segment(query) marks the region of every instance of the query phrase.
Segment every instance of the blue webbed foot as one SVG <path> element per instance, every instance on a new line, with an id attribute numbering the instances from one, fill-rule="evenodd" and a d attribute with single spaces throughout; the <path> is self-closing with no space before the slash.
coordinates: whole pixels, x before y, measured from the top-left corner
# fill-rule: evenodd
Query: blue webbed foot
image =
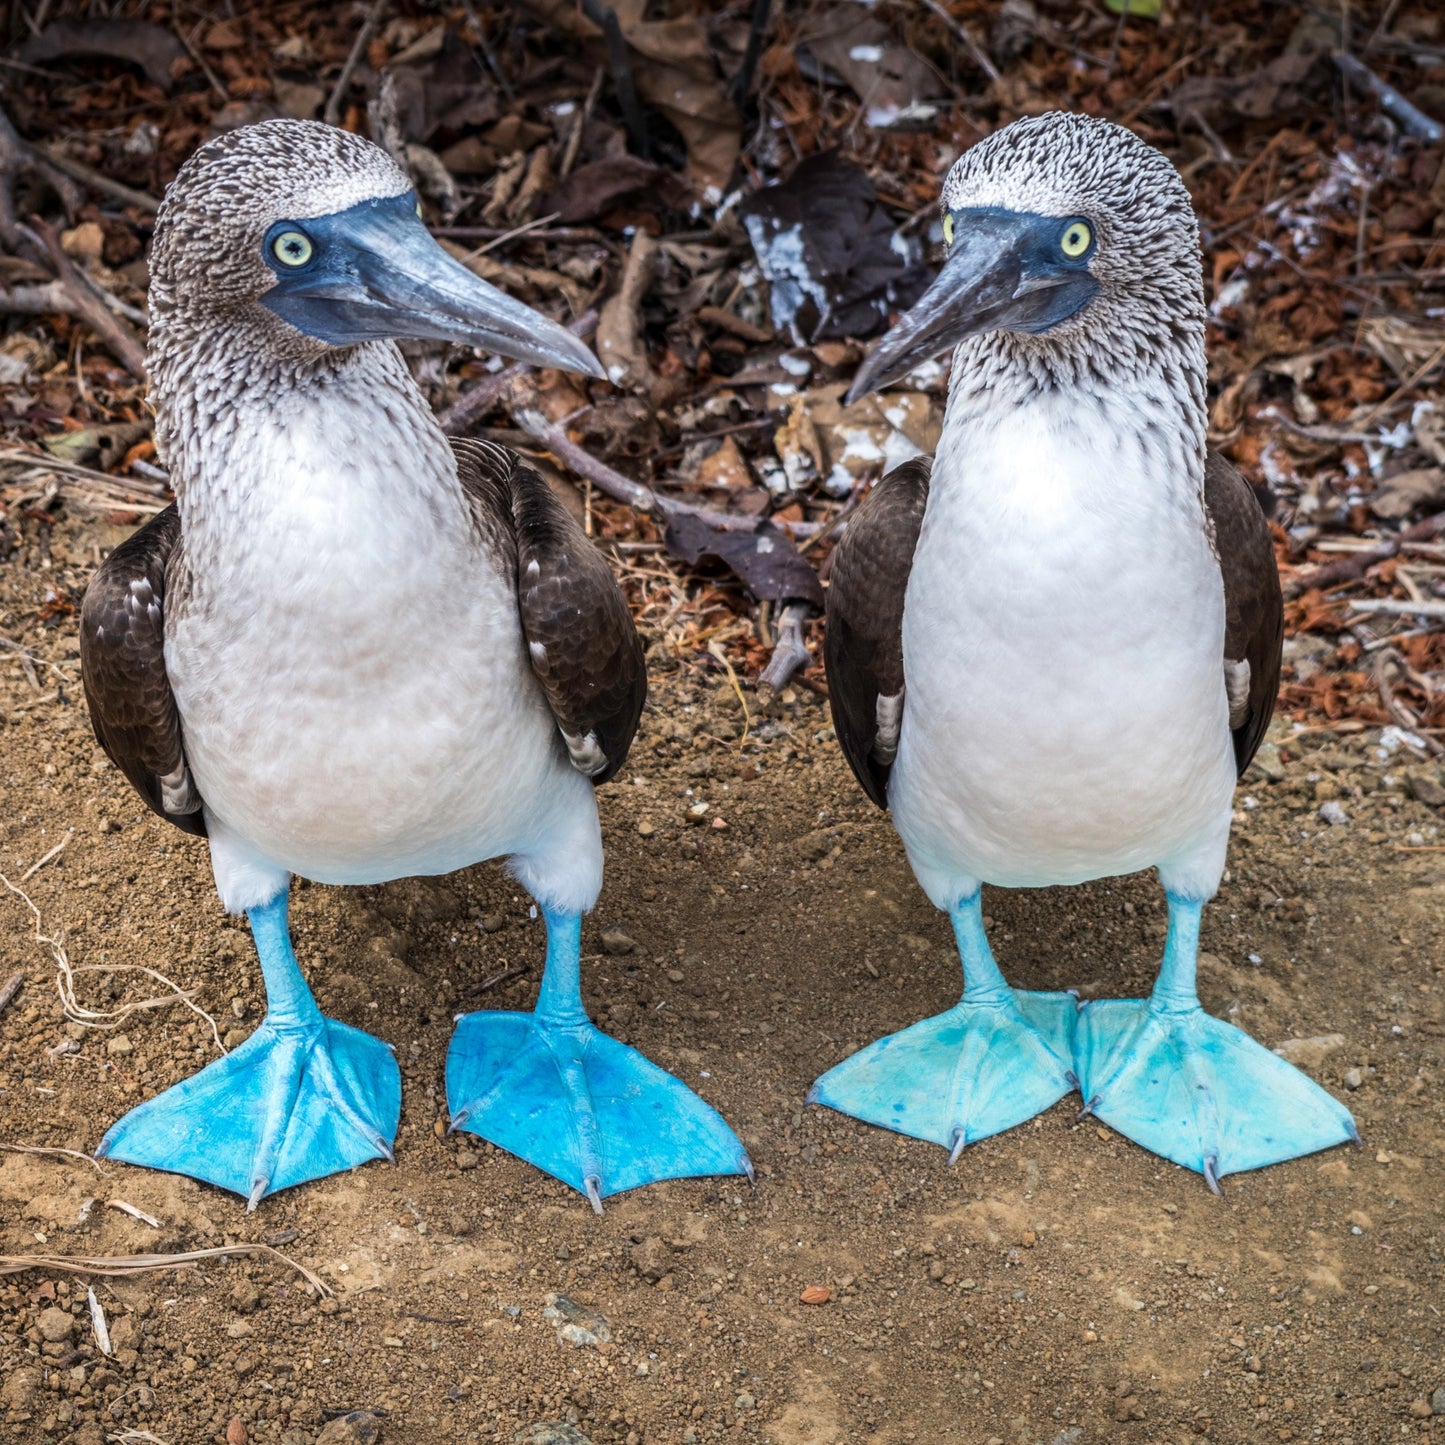
<path id="1" fill-rule="evenodd" d="M 480 1012 L 463 1016 L 457 1024 L 447 1060 L 447 1091 L 454 1127 L 479 1135 L 588 1195 L 597 1208 L 603 1197 L 668 1178 L 752 1173 L 746 1151 L 720 1115 L 675 1077 L 590 1024 L 556 1025 L 528 1013 Z"/>
<path id="2" fill-rule="evenodd" d="M 400 1110 L 400 1076 L 394 1056 L 384 1043 L 346 1024 L 323 1018 L 315 1029 L 276 1028 L 268 1019 L 230 1055 L 129 1112 L 107 1132 L 97 1156 L 189 1175 L 237 1192 L 253 1206 L 265 1195 L 381 1157 L 389 1158 Z"/>
<path id="3" fill-rule="evenodd" d="M 685 1085 L 637 1052 L 602 1033 L 586 1018 L 577 984 L 580 917 L 547 913 L 548 959 L 536 1010 L 531 1013 L 481 1011 L 459 1017 L 449 1050 L 446 1077 L 452 1127 L 479 1135 L 587 1195 L 599 1213 L 603 1197 L 664 1179 L 753 1173 L 745 1149 L 719 1114 Z"/>
<path id="4" fill-rule="evenodd" d="M 400 1073 L 389 1046 L 359 1030 L 321 1015 L 290 952 L 285 895 L 250 915 L 267 982 L 268 1014 L 253 1034 L 229 1055 L 129 1112 L 106 1133 L 96 1155 L 200 1178 L 246 1197 L 250 1209 L 265 1195 L 391 1154 L 400 1111 Z"/>
<path id="5" fill-rule="evenodd" d="M 980 897 L 976 894 L 952 913 L 965 975 L 964 999 L 953 1008 L 867 1046 L 818 1078 L 807 1098 L 862 1120 L 950 1148 L 953 1163 L 966 1145 L 1026 1121 L 1051 1106 L 1075 1087 L 1071 1066 L 1075 1001 L 1071 994 L 1016 991 L 1006 985 L 991 954 L 983 928 Z"/>
<path id="6" fill-rule="evenodd" d="M 1235 1027 L 1195 1007 L 1191 1010 L 1164 1012 L 1148 1000 L 1098 1001 L 1085 1006 L 1078 1019 L 1075 1067 L 1088 1110 L 1113 1129 L 1152 1152 L 1204 1175 L 1213 1189 L 1223 1176 L 1298 1157 L 1359 1138 L 1349 1111 L 1313 1080 Z"/>
<path id="7" fill-rule="evenodd" d="M 973 1004 L 967 996 L 956 1007 L 869 1045 L 818 1078 L 807 1099 L 894 1131 L 949 1147 L 952 1163 L 965 1146 L 1029 1120 L 1075 1088 L 1070 1068 L 1070 1031 L 1076 1008 L 1072 994 L 1007 991 L 1007 998 Z"/>
<path id="8" fill-rule="evenodd" d="M 1216 1192 L 1220 1177 L 1295 1158 L 1359 1138 L 1350 1112 L 1310 1078 L 1233 1026 L 1205 1013 L 1198 1003 L 1194 980 L 1200 905 L 1170 897 L 1170 928 L 1163 966 L 1151 1000 L 1094 1001 L 1083 1008 L 1077 1021 L 1075 1067 L 1087 1110 L 1109 1126 L 1154 1153 L 1199 1172 Z"/>

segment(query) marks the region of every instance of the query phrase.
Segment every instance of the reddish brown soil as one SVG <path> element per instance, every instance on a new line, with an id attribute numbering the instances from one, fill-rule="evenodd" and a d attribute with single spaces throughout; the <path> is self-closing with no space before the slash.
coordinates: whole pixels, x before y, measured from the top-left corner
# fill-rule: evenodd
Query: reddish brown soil
<path id="1" fill-rule="evenodd" d="M 1427 1401 L 1445 1381 L 1442 915 L 1445 868 L 1434 812 L 1406 790 L 1407 756 L 1376 757 L 1377 733 L 1299 738 L 1279 780 L 1246 779 L 1227 884 L 1205 918 L 1204 1003 L 1267 1042 L 1340 1035 L 1304 1051 L 1307 1068 L 1355 1109 L 1365 1144 L 1227 1181 L 1224 1197 L 1062 1105 L 947 1167 L 944 1152 L 803 1104 L 809 1081 L 858 1045 L 952 1003 L 959 983 L 947 926 L 915 887 L 896 836 L 847 775 L 821 703 L 805 689 L 748 731 L 727 684 L 688 670 L 659 678 L 628 768 L 601 797 L 610 861 L 604 898 L 584 934 L 586 996 L 598 1021 L 692 1083 L 727 1115 L 754 1154 L 759 1179 L 668 1183 L 613 1200 L 600 1221 L 577 1195 L 471 1138 L 444 1137 L 443 1062 L 454 1009 L 527 1004 L 539 977 L 543 940 L 525 896 L 492 864 L 442 879 L 347 890 L 299 884 L 294 903 L 298 950 L 325 1008 L 396 1045 L 405 1086 L 397 1160 L 284 1193 L 247 1216 L 241 1200 L 181 1178 L 48 1156 L 0 1153 L 0 1252 L 117 1255 L 273 1239 L 336 1290 L 320 1299 L 282 1262 L 244 1260 L 94 1283 L 117 1349 L 109 1362 L 92 1345 L 83 1281 L 40 1270 L 0 1280 L 0 1441 L 217 1441 L 236 1416 L 253 1442 L 313 1443 L 330 1413 L 371 1408 L 387 1442 L 554 1440 L 706 1445 L 734 1438 L 783 1445 L 1320 1439 L 1341 1444 L 1445 1436 Z M 65 837 L 65 850 L 23 885 L 76 967 L 150 965 L 184 985 L 225 1031 L 253 1028 L 264 1003 L 246 928 L 219 911 L 204 848 L 150 816 L 93 743 L 79 694 L 73 619 L 39 623 L 47 587 L 69 596 L 115 531 L 87 525 L 0 565 L 0 633 L 35 649 L 33 684 L 16 653 L 0 653 L 0 870 L 13 881 Z M 217 1056 L 208 1027 L 180 1005 L 135 1015 L 122 1026 L 132 1051 L 63 1020 L 50 961 L 20 900 L 0 891 L 0 979 L 24 966 L 25 988 L 0 1016 L 0 1140 L 89 1151 L 122 1111 Z M 988 895 L 998 956 L 1014 983 L 1118 995 L 1148 988 L 1165 926 L 1158 886 L 1145 875 L 1066 891 Z M 563 1346 L 542 1309 L 553 1291 L 607 1317 L 610 1344 Z M 157 991 L 139 973 L 79 974 L 81 998 L 111 1005 Z M 56 1307 L 76 1317 L 73 1337 L 44 1341 L 40 1318 Z M 637 941 L 626 956 L 601 952 L 604 927 Z M 105 1204 L 119 1198 L 156 1217 L 157 1230 Z M 1350 821 L 1327 827 L 1317 809 L 1341 801 Z M 821 1284 L 832 1299 L 809 1307 L 799 1293 Z M 570 1421 L 581 1435 L 533 1430 Z"/>

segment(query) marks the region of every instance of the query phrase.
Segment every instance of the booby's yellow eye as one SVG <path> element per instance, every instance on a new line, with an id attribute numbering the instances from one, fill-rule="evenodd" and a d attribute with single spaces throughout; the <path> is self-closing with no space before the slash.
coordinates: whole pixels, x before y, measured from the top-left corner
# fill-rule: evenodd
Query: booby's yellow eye
<path id="1" fill-rule="evenodd" d="M 954 240 L 954 223 L 952 213 L 945 213 L 942 224 L 943 234 L 946 246 L 951 248 Z"/>
<path id="2" fill-rule="evenodd" d="M 314 250 L 312 243 L 306 235 L 299 231 L 284 231 L 276 237 L 272 244 L 272 251 L 277 260 L 285 265 L 295 267 L 305 265 L 312 257 Z"/>
<path id="3" fill-rule="evenodd" d="M 415 211 L 418 219 L 423 219 L 423 207 L 421 201 L 418 199 L 415 205 Z"/>
<path id="4" fill-rule="evenodd" d="M 1078 259 L 1088 251 L 1092 242 L 1092 230 L 1086 222 L 1078 220 L 1072 222 L 1067 226 L 1060 239 L 1060 248 L 1065 257 L 1072 259 Z"/>

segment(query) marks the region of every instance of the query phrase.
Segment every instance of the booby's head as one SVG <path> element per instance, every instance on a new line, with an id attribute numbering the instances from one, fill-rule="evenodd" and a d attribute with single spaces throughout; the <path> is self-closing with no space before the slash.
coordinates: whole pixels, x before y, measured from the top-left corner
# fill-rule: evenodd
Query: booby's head
<path id="1" fill-rule="evenodd" d="M 281 119 L 239 128 L 206 144 L 187 161 L 168 190 L 158 216 L 150 264 L 152 313 L 163 335 L 181 321 L 198 333 L 240 324 L 251 342 L 263 337 L 269 349 L 296 359 L 366 342 L 402 338 L 447 340 L 470 344 L 517 359 L 602 376 L 601 367 L 585 345 L 563 328 L 478 278 L 447 253 L 426 230 L 411 180 L 381 148 L 360 137 L 323 123 Z"/>
<path id="2" fill-rule="evenodd" d="M 1196 349 L 1202 366 L 1204 307 L 1197 223 L 1188 192 L 1176 170 L 1162 154 L 1119 125 L 1079 114 L 1056 112 L 1016 122 L 981 141 L 955 162 L 941 195 L 948 257 L 931 287 L 866 358 L 848 394 L 851 402 L 974 336 L 1007 337 L 1011 353 L 1022 354 L 1031 371 L 1066 378 L 1086 369 L 1105 375 L 1148 360 L 1176 341 Z"/>

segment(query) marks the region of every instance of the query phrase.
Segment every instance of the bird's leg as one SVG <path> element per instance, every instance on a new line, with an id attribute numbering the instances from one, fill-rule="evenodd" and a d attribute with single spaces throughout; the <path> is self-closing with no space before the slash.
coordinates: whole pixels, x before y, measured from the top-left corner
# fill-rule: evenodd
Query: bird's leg
<path id="1" fill-rule="evenodd" d="M 251 1209 L 268 1193 L 356 1166 L 376 1157 L 391 1158 L 400 1105 L 400 1074 L 391 1048 L 368 1034 L 323 1015 L 303 977 L 290 944 L 286 890 L 248 913 L 267 994 L 267 1014 L 253 1034 L 232 1053 L 127 1114 L 104 1137 L 98 1155 L 199 1177 L 245 1196 Z"/>
<path id="2" fill-rule="evenodd" d="M 719 1114 L 683 1084 L 632 1049 L 603 1034 L 588 1020 L 580 989 L 580 914 L 544 910 L 548 955 L 535 1009 L 530 1013 L 482 1011 L 459 1016 L 447 1060 L 447 1091 L 453 1126 L 489 1140 L 584 1193 L 600 1214 L 603 1197 L 661 1179 L 753 1172 L 745 1150 Z"/>
<path id="3" fill-rule="evenodd" d="M 964 995 L 952 1009 L 869 1045 L 822 1076 L 810 1091 L 809 1100 L 902 1133 L 948 1147 L 952 1163 L 968 1144 L 1019 1124 L 1048 1108 L 1075 1086 L 1070 1067 L 1074 999 L 1068 993 L 1041 993 L 1011 990 L 997 966 L 986 936 L 979 892 L 950 910 L 964 975 Z"/>
<path id="4" fill-rule="evenodd" d="M 1075 1068 L 1087 1111 L 1149 1150 L 1202 1173 L 1213 1190 L 1222 1176 L 1307 1154 L 1359 1137 L 1349 1112 L 1316 1083 L 1238 1029 L 1203 1012 L 1197 995 L 1196 974 L 1202 901 L 1167 895 L 1169 922 L 1161 969 L 1149 1000 L 1091 1001 L 1080 1013 L 1076 1034 Z"/>

